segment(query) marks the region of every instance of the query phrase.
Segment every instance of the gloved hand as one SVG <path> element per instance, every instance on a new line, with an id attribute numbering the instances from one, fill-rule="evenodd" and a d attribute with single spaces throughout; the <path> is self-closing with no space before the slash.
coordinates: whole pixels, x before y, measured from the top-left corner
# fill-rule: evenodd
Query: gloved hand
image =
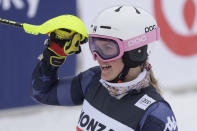
<path id="1" fill-rule="evenodd" d="M 84 43 L 88 40 L 87 39 L 82 37 L 83 36 L 77 33 L 77 32 L 66 29 L 59 29 L 52 32 L 50 34 L 50 38 L 45 41 L 45 46 L 46 46 L 43 53 L 43 59 L 49 61 L 49 63 L 53 66 L 57 66 L 57 67 L 63 64 L 66 59 L 68 55 L 77 54 L 81 52 L 80 44 Z"/>

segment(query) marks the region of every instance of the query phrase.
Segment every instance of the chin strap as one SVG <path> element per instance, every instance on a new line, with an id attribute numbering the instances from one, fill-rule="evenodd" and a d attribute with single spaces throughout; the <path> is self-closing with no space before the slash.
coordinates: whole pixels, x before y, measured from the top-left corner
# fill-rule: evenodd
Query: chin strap
<path id="1" fill-rule="evenodd" d="M 123 83 L 124 79 L 125 81 L 125 77 L 126 77 L 128 73 L 130 68 L 128 66 L 124 66 L 122 72 L 113 80 L 108 82 L 115 83 Z M 147 62 L 145 62 L 142 64 L 143 66 L 143 70 L 145 68 L 148 72 L 152 67 L 150 63 L 146 61 Z"/>
<path id="2" fill-rule="evenodd" d="M 114 80 L 110 81 L 112 83 L 122 83 L 125 79 L 125 78 L 128 73 L 130 68 L 126 66 L 125 65 L 122 71 Z"/>

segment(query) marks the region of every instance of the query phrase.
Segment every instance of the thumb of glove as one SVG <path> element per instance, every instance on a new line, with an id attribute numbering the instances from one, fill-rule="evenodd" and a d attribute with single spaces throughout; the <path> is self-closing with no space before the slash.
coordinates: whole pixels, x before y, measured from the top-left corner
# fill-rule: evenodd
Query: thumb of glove
<path id="1" fill-rule="evenodd" d="M 79 53 L 80 49 L 80 43 L 81 35 L 77 33 L 74 33 L 71 39 L 71 40 L 66 42 L 64 48 L 64 53 L 68 55 L 70 55 L 74 54 Z"/>

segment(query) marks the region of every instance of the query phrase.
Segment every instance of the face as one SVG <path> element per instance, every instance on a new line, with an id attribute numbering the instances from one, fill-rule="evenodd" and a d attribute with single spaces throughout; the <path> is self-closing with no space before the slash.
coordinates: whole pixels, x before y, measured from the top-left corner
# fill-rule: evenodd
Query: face
<path id="1" fill-rule="evenodd" d="M 119 57 L 119 59 L 108 62 L 104 62 L 97 57 L 96 58 L 96 59 L 98 62 L 100 66 L 101 72 L 101 78 L 104 80 L 109 81 L 113 80 L 119 75 L 122 70 L 124 66 L 124 64 L 121 57 L 120 59 Z"/>

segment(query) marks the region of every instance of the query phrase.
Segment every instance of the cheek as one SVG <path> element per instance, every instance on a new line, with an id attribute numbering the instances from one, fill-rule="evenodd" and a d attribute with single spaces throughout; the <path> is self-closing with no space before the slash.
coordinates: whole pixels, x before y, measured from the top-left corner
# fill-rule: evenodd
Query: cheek
<path id="1" fill-rule="evenodd" d="M 113 71 L 115 74 L 116 75 L 120 74 L 123 69 L 124 65 L 122 61 L 120 61 L 112 63 L 112 67 Z"/>
<path id="2" fill-rule="evenodd" d="M 118 65 L 116 66 L 117 65 L 113 66 L 113 70 L 116 74 L 120 74 L 123 68 L 123 65 Z"/>

